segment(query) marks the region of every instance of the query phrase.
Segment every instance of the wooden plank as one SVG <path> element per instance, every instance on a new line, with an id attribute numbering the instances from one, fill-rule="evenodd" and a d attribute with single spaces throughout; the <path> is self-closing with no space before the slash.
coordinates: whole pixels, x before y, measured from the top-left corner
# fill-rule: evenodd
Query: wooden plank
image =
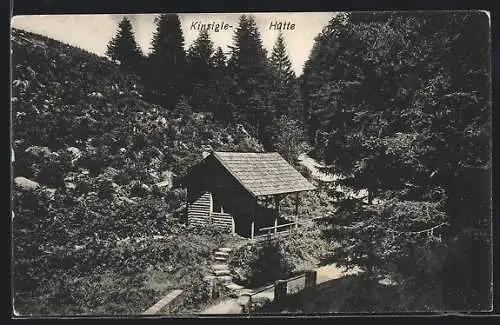
<path id="1" fill-rule="evenodd" d="M 214 217 L 213 216 L 211 217 L 215 220 L 219 220 L 227 222 L 232 222 L 232 218 L 228 218 Z"/>
<path id="2" fill-rule="evenodd" d="M 189 215 L 196 215 L 206 217 L 204 216 L 209 217 L 209 214 L 205 212 L 195 211 L 189 211 Z"/>
<path id="3" fill-rule="evenodd" d="M 143 314 L 148 315 L 152 315 L 156 314 L 163 308 L 173 301 L 176 298 L 184 291 L 182 290 L 173 290 L 163 298 L 154 305 L 145 311 Z"/>
<path id="4" fill-rule="evenodd" d="M 260 228 L 259 231 L 272 230 L 276 228 L 277 229 L 289 226 L 295 225 L 297 223 L 293 222 L 291 223 L 283 224 L 275 227 L 275 226 Z"/>

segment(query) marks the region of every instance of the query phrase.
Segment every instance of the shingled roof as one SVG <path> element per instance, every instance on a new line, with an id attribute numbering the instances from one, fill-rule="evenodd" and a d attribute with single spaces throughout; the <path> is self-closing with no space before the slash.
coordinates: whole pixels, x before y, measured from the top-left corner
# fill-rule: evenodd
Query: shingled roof
<path id="1" fill-rule="evenodd" d="M 276 152 L 268 153 L 251 153 L 229 152 L 216 152 L 211 153 L 231 174 L 245 189 L 255 196 L 273 195 L 297 192 L 316 189 L 313 185 Z"/>

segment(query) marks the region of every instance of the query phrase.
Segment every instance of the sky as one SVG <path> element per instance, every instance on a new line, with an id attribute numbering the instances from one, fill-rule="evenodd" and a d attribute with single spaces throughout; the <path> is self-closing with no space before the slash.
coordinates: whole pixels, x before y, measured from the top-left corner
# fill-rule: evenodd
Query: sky
<path id="1" fill-rule="evenodd" d="M 104 56 L 107 44 L 116 33 L 120 21 L 125 15 L 131 20 L 137 41 L 145 54 L 150 52 L 151 39 L 155 28 L 154 19 L 156 14 L 94 14 L 92 15 L 53 15 L 15 16 L 12 20 L 12 27 L 39 34 L 85 49 L 98 55 Z M 290 27 L 282 31 L 289 56 L 296 74 L 300 75 L 314 43 L 314 39 L 333 16 L 333 12 L 304 12 L 292 13 L 250 13 L 254 16 L 265 48 L 270 53 L 279 31 L 274 29 L 271 25 L 281 23 Z M 230 27 L 225 30 L 213 31 L 209 32 L 215 47 L 219 46 L 227 53 L 232 42 L 232 38 L 238 24 L 239 13 L 205 13 L 201 14 L 185 13 L 178 13 L 185 40 L 186 50 L 196 38 L 199 32 L 196 28 L 198 24 L 206 24 L 213 23 L 222 25 L 227 23 Z M 294 24 L 293 30 L 290 28 Z"/>

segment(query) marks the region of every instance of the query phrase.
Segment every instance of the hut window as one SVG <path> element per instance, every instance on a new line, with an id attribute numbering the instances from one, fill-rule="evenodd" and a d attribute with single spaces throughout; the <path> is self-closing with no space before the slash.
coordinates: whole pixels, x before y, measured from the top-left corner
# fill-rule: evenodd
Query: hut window
<path id="1" fill-rule="evenodd" d="M 218 194 L 212 193 L 212 212 L 219 213 L 225 212 L 223 210 L 222 203 L 220 199 L 220 195 Z"/>

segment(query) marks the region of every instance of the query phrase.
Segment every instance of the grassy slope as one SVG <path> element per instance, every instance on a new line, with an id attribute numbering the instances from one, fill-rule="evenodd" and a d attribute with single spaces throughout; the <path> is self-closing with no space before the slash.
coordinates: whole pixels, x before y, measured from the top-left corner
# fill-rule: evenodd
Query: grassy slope
<path id="1" fill-rule="evenodd" d="M 208 299 L 201 279 L 213 249 L 229 238 L 209 229 L 198 233 L 179 224 L 173 211 L 183 203 L 184 191 L 176 185 L 176 179 L 185 172 L 186 168 L 201 158 L 202 151 L 211 149 L 249 151 L 261 150 L 261 146 L 236 127 L 223 127 L 205 116 L 188 111 L 173 112 L 147 102 L 142 95 L 143 90 L 139 78 L 125 73 L 105 59 L 68 45 L 40 36 L 16 30 L 12 32 L 13 66 L 12 108 L 13 120 L 13 147 L 15 154 L 14 177 L 22 176 L 41 184 L 37 190 L 13 189 L 15 217 L 13 223 L 15 310 L 21 314 L 132 314 L 142 312 L 175 287 L 186 289 L 184 308 L 197 308 Z M 169 185 L 164 187 L 154 185 L 166 180 Z"/>

